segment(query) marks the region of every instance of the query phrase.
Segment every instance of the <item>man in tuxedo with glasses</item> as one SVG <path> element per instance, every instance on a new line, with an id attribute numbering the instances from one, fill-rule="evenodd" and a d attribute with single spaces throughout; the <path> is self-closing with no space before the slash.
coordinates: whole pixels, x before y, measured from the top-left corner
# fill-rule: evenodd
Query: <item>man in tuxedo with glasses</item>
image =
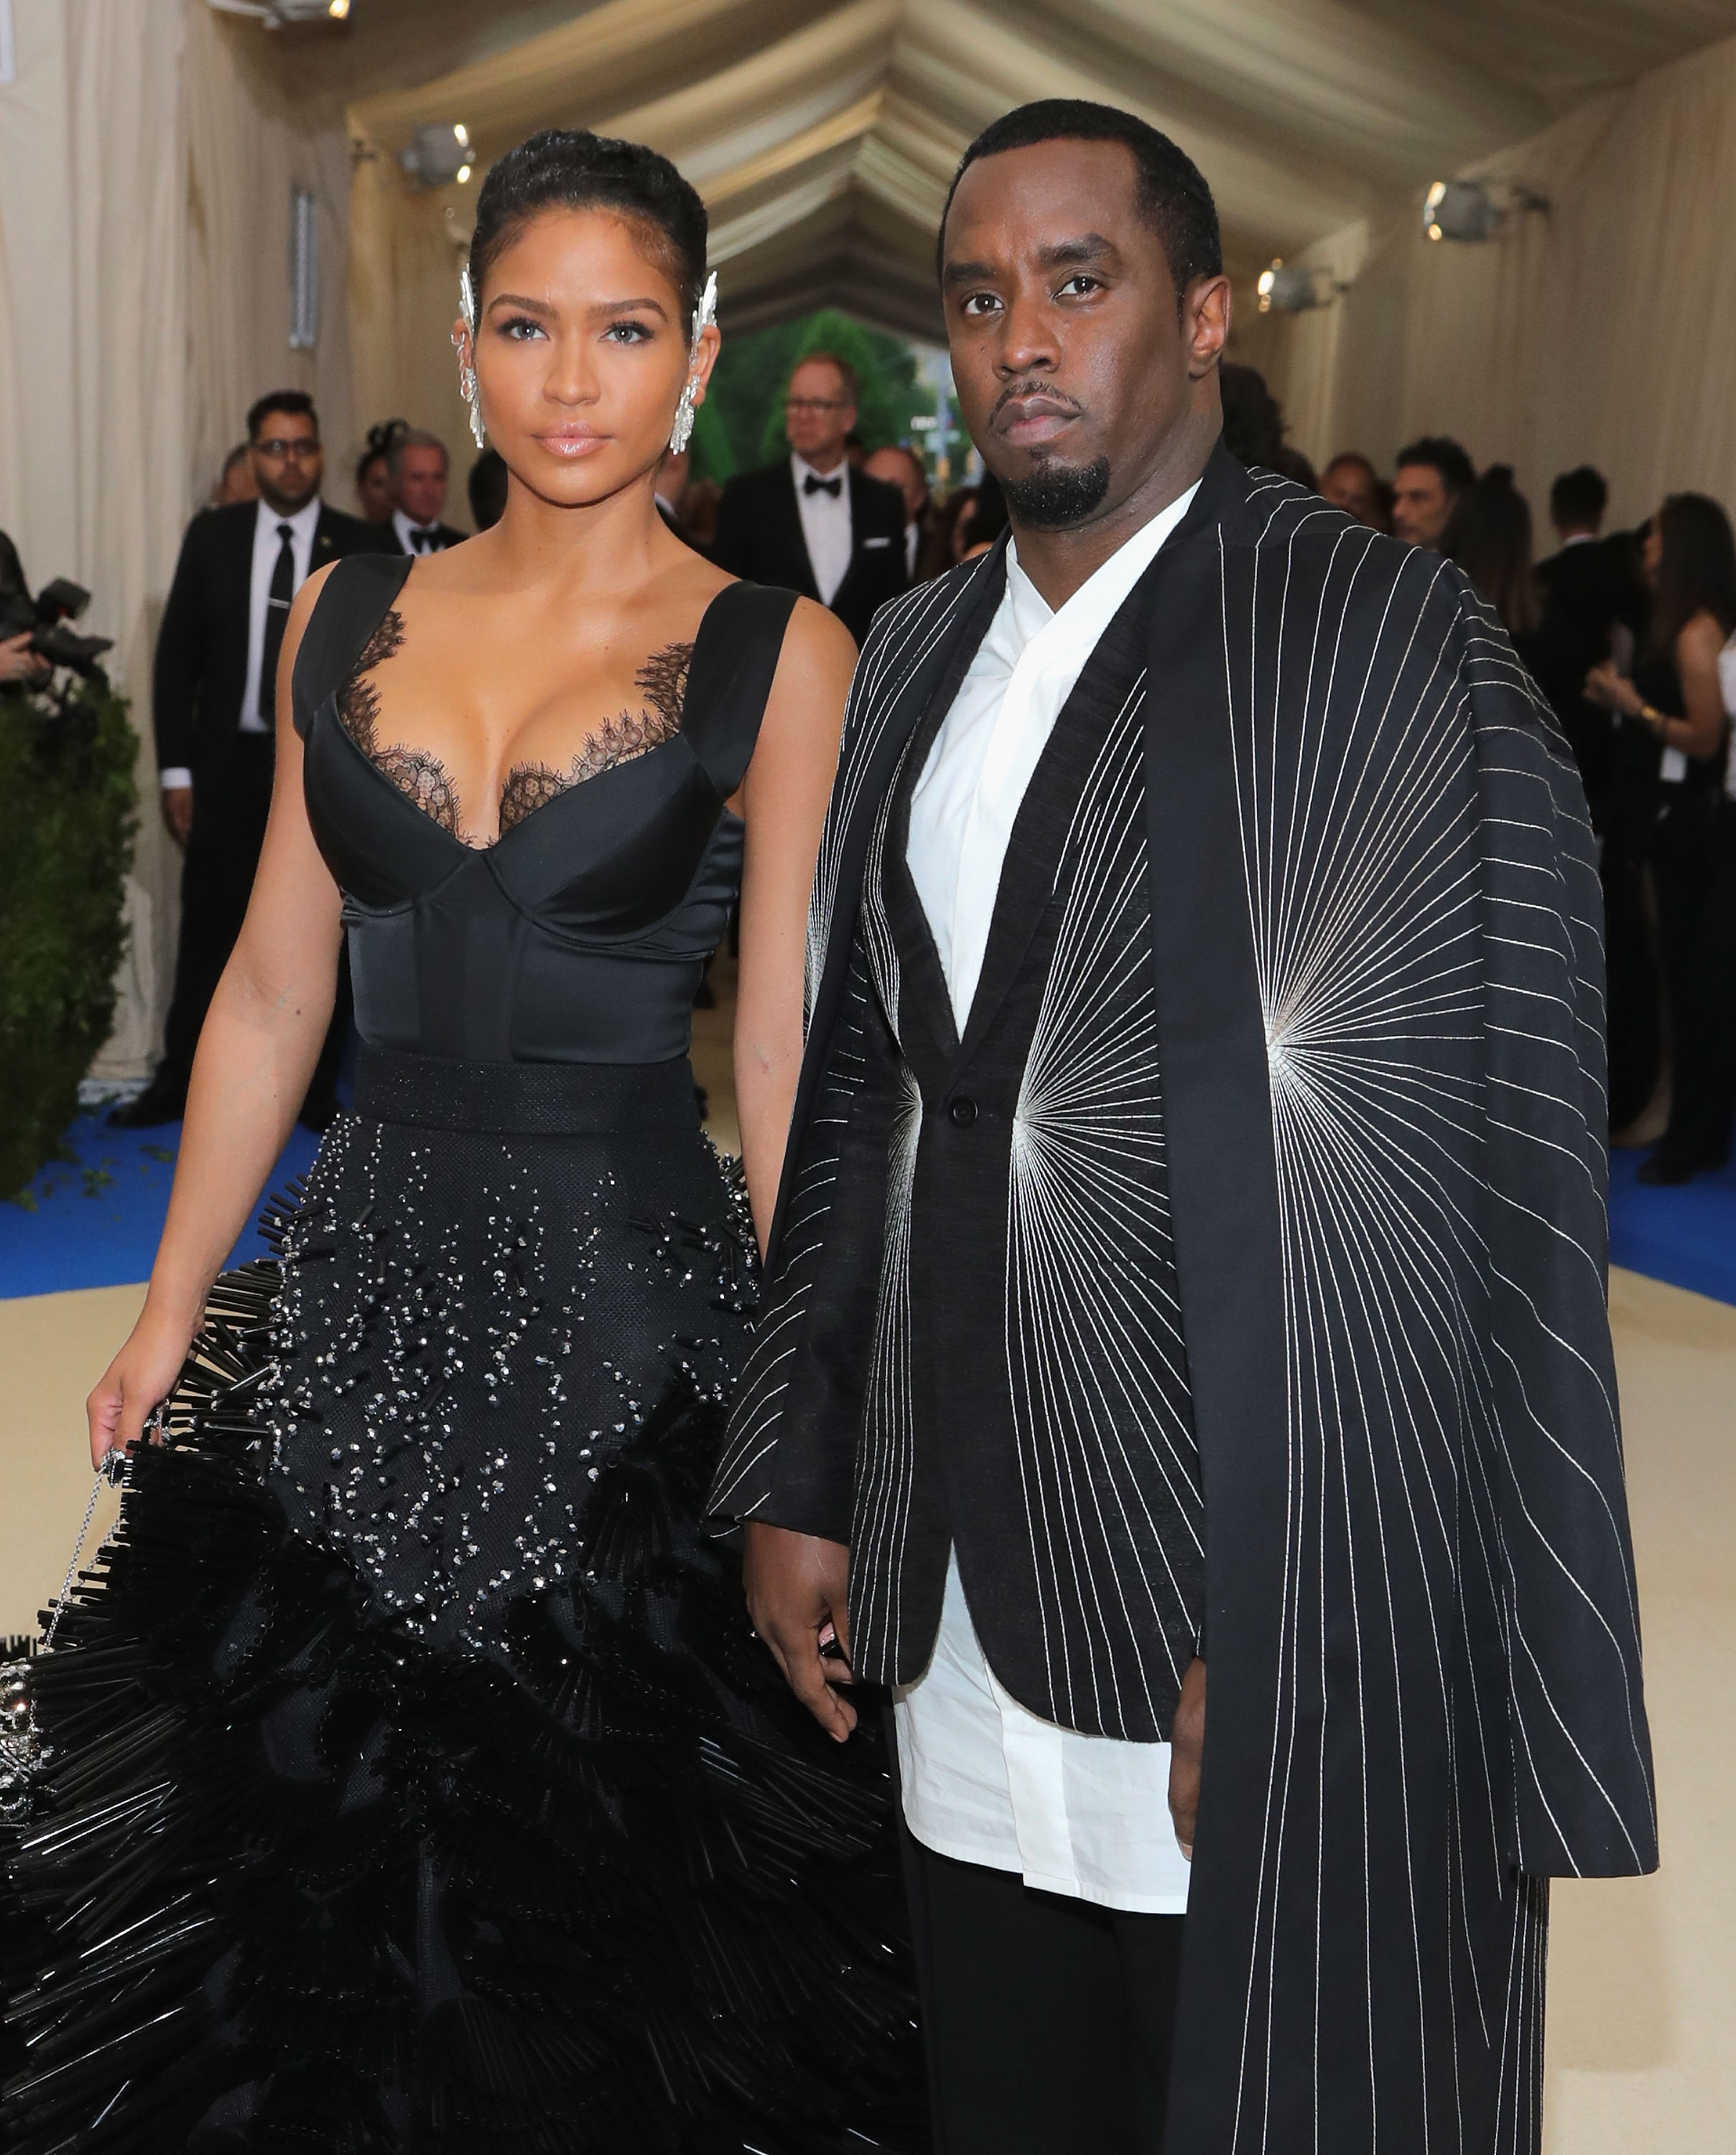
<path id="1" fill-rule="evenodd" d="M 819 352 L 807 356 L 792 372 L 784 402 L 789 459 L 731 480 L 723 494 L 711 556 L 726 571 L 758 582 L 791 589 L 819 601 L 840 617 L 860 645 L 878 607 L 906 589 L 904 500 L 899 489 L 868 478 L 848 462 L 846 443 L 858 418 L 859 386 L 854 368 L 836 355 Z"/>
<path id="2" fill-rule="evenodd" d="M 295 593 L 312 571 L 353 551 L 397 551 L 394 535 L 330 509 L 319 499 L 325 469 L 315 410 L 305 392 L 281 390 L 259 399 L 248 414 L 248 448 L 259 499 L 200 512 L 187 532 L 158 636 L 153 683 L 153 714 L 165 823 L 185 853 L 175 980 L 161 1061 L 146 1092 L 110 1116 L 120 1126 L 148 1127 L 180 1118 L 202 1019 L 243 921 L 264 833 L 273 778 L 275 683 L 284 624 Z M 334 1109 L 333 1081 L 339 1034 L 335 1026 L 305 1105 L 304 1117 L 322 1128 Z"/>

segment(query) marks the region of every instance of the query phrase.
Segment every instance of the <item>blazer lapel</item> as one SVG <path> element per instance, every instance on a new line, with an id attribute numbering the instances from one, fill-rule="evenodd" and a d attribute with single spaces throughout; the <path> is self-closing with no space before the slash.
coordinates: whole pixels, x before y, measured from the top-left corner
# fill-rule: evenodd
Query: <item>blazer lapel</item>
<path id="1" fill-rule="evenodd" d="M 825 952 L 808 1024 L 807 1037 L 767 1261 L 781 1234 L 793 1169 L 830 1049 L 831 1034 L 843 997 L 861 902 L 868 849 L 882 806 L 912 731 L 933 704 L 949 705 L 989 625 L 1005 586 L 1005 542 L 981 559 L 961 587 L 930 586 L 932 613 L 924 606 L 929 592 L 912 595 L 896 646 L 889 637 L 859 663 L 852 696 L 858 730 L 866 741 L 859 768 L 853 768 L 848 749 L 834 787 L 832 815 L 840 817 L 834 868 L 822 851 L 817 883 L 829 879 L 836 894 L 830 918 L 824 920 Z"/>
<path id="2" fill-rule="evenodd" d="M 1068 837 L 1090 772 L 1117 714 L 1139 685 L 1145 659 L 1145 644 L 1157 566 L 1154 561 L 1116 613 L 1086 661 L 1057 719 L 1024 795 L 1009 837 L 981 975 L 967 1017 L 959 1057 L 961 1065 L 976 1051 L 1018 974 L 1034 934 L 1052 900 Z"/>
<path id="3" fill-rule="evenodd" d="M 776 468 L 776 483 L 771 493 L 774 515 L 783 533 L 785 550 L 796 572 L 791 582 L 803 595 L 818 602 L 818 592 L 801 524 L 793 471 L 787 461 Z"/>
<path id="4" fill-rule="evenodd" d="M 310 574 L 339 557 L 333 513 L 323 504 L 316 525 L 310 559 Z"/>

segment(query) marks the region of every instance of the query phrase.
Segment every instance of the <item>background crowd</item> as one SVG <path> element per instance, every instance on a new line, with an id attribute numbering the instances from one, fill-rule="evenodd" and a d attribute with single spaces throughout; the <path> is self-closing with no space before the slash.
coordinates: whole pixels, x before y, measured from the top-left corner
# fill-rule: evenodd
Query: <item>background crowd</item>
<path id="1" fill-rule="evenodd" d="M 1455 561 L 1494 609 L 1555 714 L 1578 762 L 1600 849 L 1608 975 L 1611 1126 L 1615 1144 L 1652 1147 L 1641 1178 L 1673 1184 L 1726 1163 L 1736 1079 L 1736 546 L 1724 509 L 1696 493 L 1672 494 L 1639 529 L 1605 531 L 1607 486 L 1590 465 L 1559 475 L 1547 504 L 1555 545 L 1539 560 L 1531 507 L 1501 463 L 1479 471 L 1464 447 L 1442 436 L 1410 443 L 1386 476 L 1360 450 L 1342 450 L 1319 473 L 1286 440 L 1283 412 L 1256 371 L 1224 366 L 1225 443 L 1245 463 L 1280 471 L 1358 520 Z M 240 925 L 263 835 L 270 781 L 271 689 L 281 623 L 300 582 L 323 561 L 351 551 L 438 551 L 466 535 L 445 520 L 451 460 L 439 438 L 398 417 L 372 426 L 353 474 L 359 517 L 326 507 L 317 413 L 302 392 L 261 397 L 186 540 L 157 644 L 154 713 L 165 821 L 184 852 L 182 923 L 164 1057 L 149 1088 L 115 1118 L 140 1126 L 179 1118 L 202 1014 Z M 843 353 L 810 350 L 789 369 L 780 408 L 786 454 L 720 484 L 672 453 L 658 475 L 658 504 L 669 526 L 733 574 L 801 591 L 830 607 L 860 642 L 884 601 L 994 545 L 1007 518 L 991 476 L 936 490 L 920 438 L 874 441 L 860 420 L 868 406 L 885 427 L 888 403 Z M 485 448 L 466 475 L 470 522 L 479 531 L 504 510 L 505 466 Z M 341 1011 L 303 1114 L 315 1129 L 330 1121 L 347 1005 Z M 35 664 L 22 638 L 0 646 L 0 678 L 23 676 Z"/>

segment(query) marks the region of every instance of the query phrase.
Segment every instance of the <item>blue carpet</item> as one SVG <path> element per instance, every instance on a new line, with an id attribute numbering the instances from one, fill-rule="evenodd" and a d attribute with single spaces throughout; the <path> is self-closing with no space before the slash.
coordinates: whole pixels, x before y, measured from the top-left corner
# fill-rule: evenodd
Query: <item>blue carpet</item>
<path id="1" fill-rule="evenodd" d="M 1648 1188 L 1636 1179 L 1645 1154 L 1619 1150 L 1611 1154 L 1611 1262 L 1715 1299 L 1736 1304 L 1736 1165 L 1675 1188 Z"/>
<path id="2" fill-rule="evenodd" d="M 77 1164 L 50 1163 L 28 1192 L 34 1208 L 0 1201 L 0 1298 L 144 1281 L 148 1276 L 166 1209 L 180 1124 L 143 1131 L 113 1130 L 95 1115 L 81 1115 L 66 1135 Z M 1677 1189 L 1647 1189 L 1635 1180 L 1643 1154 L 1618 1151 L 1612 1157 L 1611 1202 L 1611 1262 L 1727 1303 L 1736 1303 L 1736 1166 Z M 297 1125 L 268 1186 L 274 1192 L 307 1171 L 317 1149 L 317 1138 Z M 251 1228 L 239 1241 L 232 1262 L 262 1254 L 265 1245 Z"/>
<path id="3" fill-rule="evenodd" d="M 81 1114 L 66 1133 L 65 1149 L 74 1156 L 74 1163 L 52 1162 L 38 1174 L 23 1201 L 0 1202 L 0 1298 L 143 1282 L 148 1278 L 166 1211 L 181 1128 L 178 1122 L 146 1130 L 115 1129 L 95 1114 Z M 310 1168 L 319 1139 L 297 1124 L 268 1185 L 268 1195 Z M 231 1264 L 265 1253 L 264 1243 L 251 1226 L 237 1245 Z"/>

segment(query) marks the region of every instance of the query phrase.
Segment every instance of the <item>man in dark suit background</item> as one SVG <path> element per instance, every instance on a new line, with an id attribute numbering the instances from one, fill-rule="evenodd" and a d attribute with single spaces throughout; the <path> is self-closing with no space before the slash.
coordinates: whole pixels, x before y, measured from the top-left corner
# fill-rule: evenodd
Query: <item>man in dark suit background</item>
<path id="1" fill-rule="evenodd" d="M 202 510 L 187 528 L 159 632 L 154 669 L 153 715 L 165 824 L 184 851 L 180 935 L 163 1057 L 147 1090 L 110 1118 L 125 1127 L 150 1127 L 182 1116 L 195 1050 L 208 1004 L 241 929 L 264 834 L 273 777 L 275 682 L 284 624 L 295 592 L 311 571 L 350 552 L 397 550 L 390 528 L 372 527 L 325 507 L 319 499 L 324 469 L 315 408 L 305 392 L 283 390 L 259 399 L 248 414 L 248 441 L 259 500 Z M 304 1106 L 304 1118 L 322 1127 L 334 1108 L 336 1027 Z"/>
<path id="2" fill-rule="evenodd" d="M 1622 627 L 1636 633 L 1643 622 L 1645 595 L 1634 571 L 1630 548 L 1600 535 L 1608 494 L 1606 483 L 1595 468 L 1582 466 L 1558 476 L 1550 489 L 1550 515 L 1559 540 L 1559 550 L 1536 566 L 1544 607 L 1537 644 L 1536 676 L 1556 712 L 1577 758 L 1595 828 L 1601 835 L 1606 829 L 1616 737 L 1611 714 L 1587 700 L 1582 693 L 1588 672 L 1612 655 L 1612 643 Z"/>
<path id="3" fill-rule="evenodd" d="M 441 520 L 448 490 L 450 460 L 444 445 L 437 436 L 423 429 L 407 427 L 394 438 L 387 455 L 388 477 L 394 505 L 389 524 L 400 553 L 414 554 L 441 550 L 461 542 L 466 535 Z"/>
<path id="4" fill-rule="evenodd" d="M 836 355 L 814 352 L 793 370 L 786 395 L 786 429 L 792 453 L 786 461 L 732 479 L 724 492 L 711 556 L 725 571 L 762 583 L 795 590 L 829 607 L 861 644 L 877 607 L 906 589 L 904 499 L 899 489 L 868 478 L 848 462 L 845 446 L 858 418 L 859 386 L 854 368 Z"/>

